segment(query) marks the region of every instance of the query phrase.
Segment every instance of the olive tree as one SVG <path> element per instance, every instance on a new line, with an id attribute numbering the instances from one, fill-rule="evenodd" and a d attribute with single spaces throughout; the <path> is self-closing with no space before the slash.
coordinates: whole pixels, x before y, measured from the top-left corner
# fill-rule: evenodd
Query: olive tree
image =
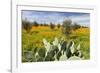
<path id="1" fill-rule="evenodd" d="M 34 21 L 33 24 L 33 26 L 38 27 L 39 25 L 37 21 Z"/>
<path id="2" fill-rule="evenodd" d="M 59 29 L 61 25 L 59 24 L 57 24 L 58 29 Z"/>
<path id="3" fill-rule="evenodd" d="M 50 22 L 50 27 L 51 29 L 55 29 L 55 24 L 51 23 Z"/>
<path id="4" fill-rule="evenodd" d="M 68 36 L 71 32 L 72 22 L 70 19 L 67 19 L 63 21 L 62 28 L 62 32 L 66 35 Z"/>
<path id="5" fill-rule="evenodd" d="M 31 32 L 30 31 L 32 27 L 31 23 L 27 20 L 22 20 L 22 28 L 26 30 L 27 32 Z"/>

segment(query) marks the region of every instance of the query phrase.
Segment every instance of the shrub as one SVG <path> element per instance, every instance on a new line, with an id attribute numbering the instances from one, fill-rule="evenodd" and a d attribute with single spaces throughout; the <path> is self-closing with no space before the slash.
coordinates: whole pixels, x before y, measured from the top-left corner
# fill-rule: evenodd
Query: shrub
<path id="1" fill-rule="evenodd" d="M 69 19 L 65 20 L 64 19 L 62 26 L 62 32 L 66 35 L 68 36 L 71 32 L 72 21 Z"/>
<path id="2" fill-rule="evenodd" d="M 28 32 L 30 32 L 31 28 L 32 28 L 32 26 L 30 22 L 26 20 L 23 20 L 22 23 L 22 28 L 26 30 Z"/>
<path id="3" fill-rule="evenodd" d="M 34 26 L 38 27 L 39 26 L 38 22 L 34 21 L 33 23 L 33 27 Z"/>
<path id="4" fill-rule="evenodd" d="M 74 30 L 75 30 L 81 27 L 79 24 L 75 23 L 74 22 L 73 29 Z"/>
<path id="5" fill-rule="evenodd" d="M 51 23 L 50 22 L 50 27 L 51 29 L 55 29 L 55 24 Z"/>
<path id="6" fill-rule="evenodd" d="M 58 29 L 59 29 L 61 25 L 59 24 L 57 24 Z"/>

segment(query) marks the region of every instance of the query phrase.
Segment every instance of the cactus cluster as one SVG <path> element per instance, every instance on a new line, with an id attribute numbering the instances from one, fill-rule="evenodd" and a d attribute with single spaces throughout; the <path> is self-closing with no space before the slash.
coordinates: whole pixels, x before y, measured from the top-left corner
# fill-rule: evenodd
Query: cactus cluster
<path id="1" fill-rule="evenodd" d="M 81 43 L 78 44 L 76 48 L 75 49 L 75 45 L 74 41 L 67 41 L 63 39 L 58 40 L 56 37 L 53 42 L 49 42 L 45 39 L 43 39 L 43 41 L 44 47 L 42 48 L 37 48 L 37 47 L 32 50 L 26 51 L 24 51 L 25 58 L 24 56 L 25 63 L 26 62 L 33 62 L 48 61 L 59 61 L 74 60 L 82 60 L 84 56 L 83 55 L 81 51 L 80 44 Z"/>

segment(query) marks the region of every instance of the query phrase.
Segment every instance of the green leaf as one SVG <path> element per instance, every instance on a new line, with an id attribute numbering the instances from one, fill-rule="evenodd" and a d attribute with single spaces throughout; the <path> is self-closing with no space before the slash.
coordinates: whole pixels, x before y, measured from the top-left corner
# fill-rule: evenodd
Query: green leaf
<path id="1" fill-rule="evenodd" d="M 73 56 L 68 59 L 69 60 L 83 60 L 81 58 L 76 56 Z"/>

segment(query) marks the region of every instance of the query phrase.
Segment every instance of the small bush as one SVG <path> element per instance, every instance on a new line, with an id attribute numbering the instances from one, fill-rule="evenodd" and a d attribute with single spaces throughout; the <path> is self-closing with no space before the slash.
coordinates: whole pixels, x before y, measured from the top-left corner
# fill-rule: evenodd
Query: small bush
<path id="1" fill-rule="evenodd" d="M 70 19 L 66 19 L 68 20 L 63 21 L 62 27 L 62 31 L 67 37 L 70 33 L 71 35 L 71 31 L 72 21 Z"/>
<path id="2" fill-rule="evenodd" d="M 26 30 L 28 32 L 30 32 L 31 28 L 32 28 L 32 26 L 30 22 L 26 20 L 23 20 L 22 23 L 22 28 Z"/>
<path id="3" fill-rule="evenodd" d="M 51 29 L 55 29 L 55 24 L 51 23 L 50 22 L 50 27 Z"/>
<path id="4" fill-rule="evenodd" d="M 38 22 L 34 21 L 33 23 L 33 27 L 34 26 L 38 27 L 39 26 Z"/>
<path id="5" fill-rule="evenodd" d="M 73 30 L 79 29 L 81 26 L 76 23 L 74 23 L 73 28 Z"/>
<path id="6" fill-rule="evenodd" d="M 61 25 L 59 24 L 57 24 L 58 29 L 59 29 Z"/>

